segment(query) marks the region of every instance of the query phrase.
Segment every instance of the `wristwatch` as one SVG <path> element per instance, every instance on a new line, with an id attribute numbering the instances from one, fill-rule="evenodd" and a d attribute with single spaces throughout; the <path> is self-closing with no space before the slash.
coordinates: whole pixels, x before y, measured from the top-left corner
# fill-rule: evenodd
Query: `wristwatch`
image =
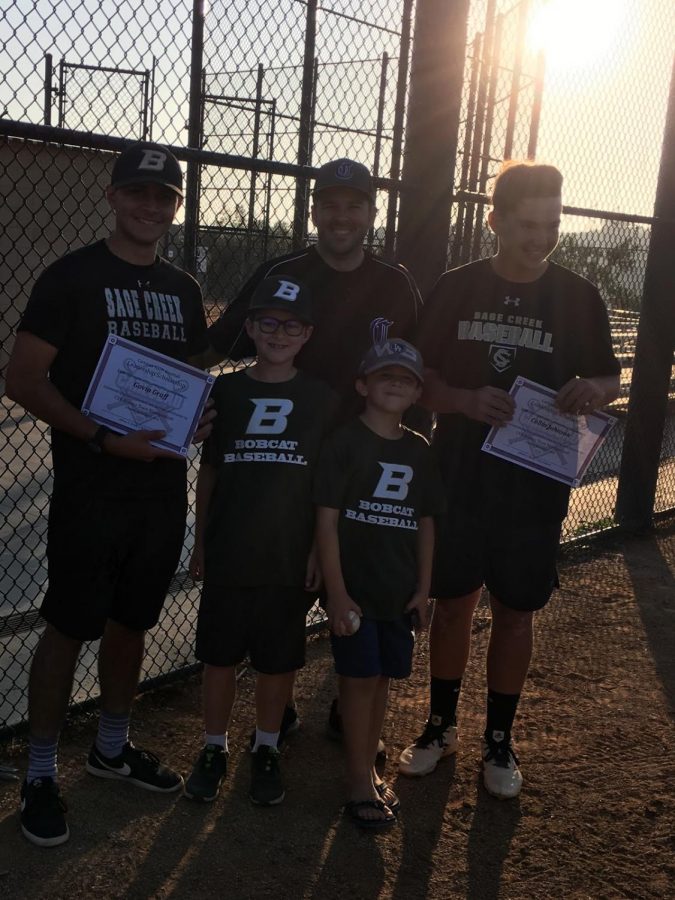
<path id="1" fill-rule="evenodd" d="M 108 434 L 113 433 L 106 426 L 100 425 L 91 439 L 87 442 L 87 446 L 90 451 L 96 454 L 99 454 L 103 452 L 103 442 Z"/>

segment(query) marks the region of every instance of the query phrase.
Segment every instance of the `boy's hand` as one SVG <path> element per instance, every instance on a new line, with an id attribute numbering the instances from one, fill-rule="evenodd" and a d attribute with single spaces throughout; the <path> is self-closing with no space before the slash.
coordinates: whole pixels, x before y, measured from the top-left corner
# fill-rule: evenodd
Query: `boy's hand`
<path id="1" fill-rule="evenodd" d="M 204 551 L 202 546 L 195 545 L 189 563 L 189 575 L 196 581 L 201 581 L 204 577 Z"/>
<path id="2" fill-rule="evenodd" d="M 202 442 L 210 435 L 213 427 L 213 421 L 217 415 L 213 399 L 209 398 L 206 403 L 198 424 L 197 429 L 193 437 L 192 441 L 193 445 Z"/>
<path id="3" fill-rule="evenodd" d="M 316 548 L 312 548 L 307 561 L 305 580 L 305 589 L 308 591 L 318 591 L 322 583 L 322 576 L 317 553 Z"/>
<path id="4" fill-rule="evenodd" d="M 576 415 L 582 415 L 587 414 L 605 405 L 605 396 L 601 389 L 591 379 L 579 378 L 573 378 L 562 387 L 556 396 L 555 403 L 561 412 Z"/>
<path id="5" fill-rule="evenodd" d="M 338 637 L 351 635 L 353 631 L 349 618 L 349 613 L 353 611 L 358 616 L 362 615 L 361 608 L 351 599 L 347 593 L 340 595 L 329 595 L 326 608 L 328 623 L 331 630 Z"/>
<path id="6" fill-rule="evenodd" d="M 111 432 L 106 435 L 102 443 L 103 450 L 106 454 L 122 458 L 148 462 L 161 458 L 183 459 L 179 454 L 169 450 L 156 447 L 150 442 L 160 440 L 166 436 L 166 432 L 161 430 L 138 430 L 129 432 L 123 435 Z"/>
<path id="7" fill-rule="evenodd" d="M 415 592 L 406 607 L 405 611 L 412 614 L 415 631 L 425 630 L 428 626 L 430 609 L 428 594 L 424 592 Z"/>

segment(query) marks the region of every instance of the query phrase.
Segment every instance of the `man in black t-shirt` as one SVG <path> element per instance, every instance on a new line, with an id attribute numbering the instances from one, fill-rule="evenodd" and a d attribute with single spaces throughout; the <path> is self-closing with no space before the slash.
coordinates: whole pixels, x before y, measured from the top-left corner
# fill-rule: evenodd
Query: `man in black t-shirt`
<path id="1" fill-rule="evenodd" d="M 210 346 L 203 359 L 204 366 L 211 366 L 225 359 L 237 360 L 254 355 L 255 351 L 244 327 L 249 303 L 254 290 L 264 278 L 283 274 L 299 278 L 311 292 L 314 324 L 313 338 L 298 352 L 297 365 L 300 370 L 328 383 L 342 398 L 341 421 L 350 418 L 360 410 L 361 402 L 353 389 L 353 379 L 362 358 L 371 346 L 384 343 L 390 336 L 411 339 L 418 321 L 422 301 L 413 278 L 402 266 L 388 263 L 365 250 L 363 243 L 377 213 L 373 179 L 365 166 L 348 158 L 325 163 L 319 170 L 313 190 L 312 220 L 317 232 L 316 245 L 267 261 L 259 266 L 221 317 L 208 331 Z M 424 411 L 417 408 L 405 420 L 413 427 L 428 434 L 429 422 Z M 331 734 L 339 739 L 342 728 L 335 700 L 331 707 L 329 730 Z M 294 706 L 289 703 L 284 726 L 296 727 L 298 721 Z"/>
<path id="2" fill-rule="evenodd" d="M 79 411 L 107 336 L 114 333 L 185 363 L 198 358 L 208 344 L 200 290 L 195 280 L 156 255 L 158 241 L 166 234 L 183 200 L 182 175 L 178 161 L 164 147 L 144 142 L 125 149 L 115 163 L 106 196 L 116 217 L 111 237 L 62 257 L 47 269 L 36 281 L 20 326 L 7 373 L 7 395 L 51 427 L 54 480 L 48 527 L 48 587 L 40 612 L 47 622 L 31 666 L 29 705 L 29 767 L 22 789 L 21 825 L 24 836 L 39 846 L 54 846 L 68 840 L 69 832 L 57 781 L 58 737 L 69 701 L 76 663 L 83 642 L 101 638 L 99 657 L 101 708 L 98 734 L 87 761 L 87 771 L 102 778 L 126 780 L 155 792 L 179 791 L 183 778 L 128 741 L 130 710 L 138 684 L 146 630 L 156 624 L 183 545 L 187 501 L 185 461 L 153 445 L 165 432 L 141 430 L 122 435 L 113 433 Z"/>
<path id="3" fill-rule="evenodd" d="M 620 367 L 613 353 L 607 313 L 597 289 L 580 276 L 547 260 L 557 245 L 560 221 L 562 176 L 555 167 L 522 163 L 506 165 L 496 181 L 488 223 L 499 239 L 498 254 L 443 274 L 425 306 L 417 341 L 429 370 L 422 403 L 439 414 L 434 443 L 445 485 L 448 512 L 438 534 L 431 593 L 438 598 L 431 631 L 431 693 L 429 718 L 423 734 L 400 755 L 400 772 L 420 776 L 432 771 L 441 757 L 454 752 L 457 745 L 456 712 L 462 677 L 469 657 L 472 618 L 484 584 L 490 593 L 492 624 L 487 663 L 487 721 L 482 748 L 484 783 L 490 794 L 502 798 L 516 797 L 523 781 L 511 741 L 511 730 L 532 652 L 534 612 L 546 605 L 557 582 L 555 559 L 570 490 L 562 483 L 480 451 L 489 428 L 510 421 L 514 404 L 508 390 L 518 374 L 555 390 L 560 411 L 580 416 L 606 405 L 618 395 Z"/>

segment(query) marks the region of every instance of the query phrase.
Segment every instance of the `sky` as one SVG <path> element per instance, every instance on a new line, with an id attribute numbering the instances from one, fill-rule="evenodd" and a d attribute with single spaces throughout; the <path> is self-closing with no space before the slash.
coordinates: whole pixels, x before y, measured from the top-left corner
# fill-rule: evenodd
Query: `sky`
<path id="1" fill-rule="evenodd" d="M 652 212 L 675 41 L 675 1 L 661 0 L 533 0 L 525 63 L 531 66 L 538 48 L 548 59 L 537 157 L 558 164 L 565 174 L 565 202 L 571 205 L 648 215 Z M 0 112 L 10 118 L 41 122 L 44 52 L 74 62 L 142 70 L 156 68 L 153 138 L 180 145 L 186 142 L 191 0 L 146 0 L 141 4 L 127 0 L 4 0 L 0 29 Z M 276 107 L 274 158 L 295 160 L 297 138 L 285 115 L 297 115 L 305 5 L 294 0 L 212 0 L 207 8 L 204 65 L 214 92 L 249 99 L 255 95 L 257 64 L 265 66 L 263 97 Z M 316 118 L 324 122 L 342 122 L 357 130 L 374 128 L 383 51 L 391 55 L 386 95 L 385 136 L 391 135 L 398 46 L 401 0 L 321 0 L 316 52 L 320 63 Z M 138 124 L 138 110 L 127 78 L 117 78 L 100 109 L 80 102 L 80 112 L 68 107 L 66 126 L 103 130 L 114 115 L 120 133 L 129 137 Z M 252 114 L 211 106 L 209 121 L 210 148 L 247 155 L 251 149 Z M 373 140 L 354 133 L 344 136 L 322 127 L 318 132 L 314 162 L 344 153 L 372 160 Z M 487 0 L 473 0 L 469 36 L 482 27 Z M 239 175 L 227 188 L 244 202 L 249 183 Z M 498 9 L 513 21 L 518 0 L 498 0 Z M 346 15 L 377 22 L 385 28 L 377 30 L 349 20 Z M 381 173 L 389 173 L 388 140 L 384 141 Z M 213 182 L 212 195 L 217 198 L 224 185 Z M 263 124 L 263 137 L 270 137 L 270 117 Z M 278 190 L 292 190 L 280 180 Z"/>

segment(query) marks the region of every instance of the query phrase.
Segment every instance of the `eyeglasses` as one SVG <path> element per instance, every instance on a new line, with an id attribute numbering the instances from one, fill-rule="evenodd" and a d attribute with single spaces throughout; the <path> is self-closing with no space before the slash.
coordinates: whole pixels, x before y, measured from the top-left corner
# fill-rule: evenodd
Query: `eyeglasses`
<path id="1" fill-rule="evenodd" d="M 306 324 L 296 319 L 280 320 L 274 317 L 268 316 L 263 317 L 257 317 L 254 321 L 258 324 L 260 331 L 266 334 L 273 334 L 277 332 L 281 327 L 287 336 L 296 337 L 302 335 Z"/>

